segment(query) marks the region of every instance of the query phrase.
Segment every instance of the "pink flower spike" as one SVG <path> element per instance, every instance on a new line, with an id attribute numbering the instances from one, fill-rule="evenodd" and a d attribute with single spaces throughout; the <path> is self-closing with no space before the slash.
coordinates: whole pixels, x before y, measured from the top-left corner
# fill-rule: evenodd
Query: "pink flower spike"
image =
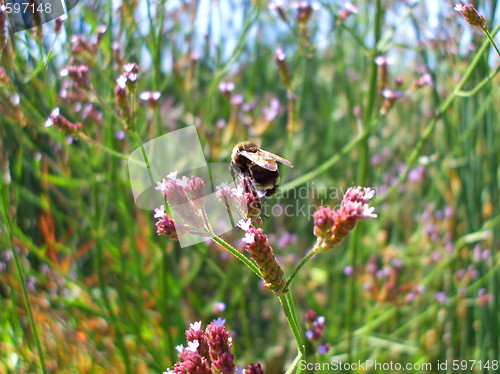
<path id="1" fill-rule="evenodd" d="M 324 250 L 330 250 L 341 241 L 353 229 L 358 221 L 365 218 L 376 218 L 377 216 L 374 212 L 376 208 L 368 206 L 367 202 L 374 197 L 376 191 L 370 188 L 355 187 L 347 190 L 342 201 L 339 209 L 335 211 L 328 207 L 319 207 L 313 216 L 314 220 L 314 227 L 313 231 L 317 239 L 315 246 L 315 251 Z"/>
<path id="2" fill-rule="evenodd" d="M 484 30 L 486 29 L 486 24 L 485 26 L 486 21 L 485 17 L 479 13 L 473 4 L 464 4 L 466 5 L 459 4 L 455 4 L 454 10 L 460 13 L 471 26 L 478 27 Z"/>
<path id="3" fill-rule="evenodd" d="M 76 136 L 78 132 L 80 132 L 82 128 L 82 124 L 80 122 L 74 123 L 70 122 L 69 120 L 60 114 L 59 108 L 54 108 L 49 117 L 45 122 L 45 127 L 49 127 L 54 126 L 60 130 L 66 133 L 66 134 Z"/>
<path id="4" fill-rule="evenodd" d="M 285 287 L 286 283 L 284 279 L 284 274 L 282 269 L 275 257 L 273 249 L 269 243 L 267 235 L 264 234 L 262 228 L 251 227 L 246 233 L 243 240 L 246 244 L 245 249 L 252 257 L 258 267 L 265 285 L 265 287 L 271 290 L 277 295 L 279 295 L 287 291 Z"/>

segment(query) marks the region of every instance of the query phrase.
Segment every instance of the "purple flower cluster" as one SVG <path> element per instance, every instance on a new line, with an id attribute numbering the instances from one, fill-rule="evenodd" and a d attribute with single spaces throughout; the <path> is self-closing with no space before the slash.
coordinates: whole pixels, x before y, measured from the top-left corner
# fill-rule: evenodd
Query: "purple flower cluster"
<path id="1" fill-rule="evenodd" d="M 430 242 L 439 247 L 439 250 L 434 250 L 431 252 L 427 262 L 439 262 L 443 257 L 443 255 L 449 255 L 453 253 L 454 249 L 452 228 L 454 220 L 454 209 L 447 205 L 444 209 L 435 209 L 434 204 L 428 204 L 425 209 L 420 218 L 422 223 L 425 236 Z M 443 254 L 442 248 L 445 250 Z"/>
<path id="2" fill-rule="evenodd" d="M 159 99 L 160 99 L 161 95 L 162 94 L 158 91 L 145 91 L 140 93 L 139 98 L 142 101 L 148 103 L 151 108 L 155 108 Z"/>
<path id="3" fill-rule="evenodd" d="M 227 140 L 232 136 L 243 136 L 242 132 L 243 128 L 238 125 L 243 125 L 248 128 L 248 134 L 254 136 L 258 136 L 265 132 L 265 131 L 281 112 L 281 107 L 280 102 L 275 96 L 270 99 L 266 97 L 262 99 L 253 97 L 248 100 L 246 100 L 244 95 L 235 91 L 236 86 L 234 82 L 230 81 L 223 81 L 219 83 L 219 90 L 221 94 L 227 101 L 230 105 L 230 112 L 227 120 L 221 118 L 216 121 L 216 130 L 219 135 L 221 129 L 225 129 L 224 135 L 220 134 Z"/>
<path id="4" fill-rule="evenodd" d="M 229 101 L 233 92 L 235 88 L 235 84 L 234 83 L 229 81 L 227 82 L 224 81 L 219 83 L 219 89 L 222 95 L 228 99 Z"/>
<path id="5" fill-rule="evenodd" d="M 269 3 L 268 8 L 269 10 L 277 12 L 279 17 L 286 23 L 288 24 L 289 22 L 287 15 L 285 11 L 284 6 L 285 5 L 283 0 L 274 0 Z"/>
<path id="6" fill-rule="evenodd" d="M 89 101 L 89 96 L 92 86 L 90 80 L 90 70 L 88 66 L 84 64 L 76 64 L 68 65 L 60 72 L 60 77 L 67 77 L 70 79 L 62 80 L 59 94 L 62 99 L 71 101 L 80 104 L 85 101 Z"/>
<path id="7" fill-rule="evenodd" d="M 288 88 L 290 86 L 292 78 L 290 69 L 287 62 L 286 61 L 286 56 L 284 52 L 281 48 L 277 48 L 275 51 L 274 56 L 274 60 L 278 68 L 279 73 L 284 86 Z"/>
<path id="8" fill-rule="evenodd" d="M 225 328 L 225 319 L 217 318 L 219 319 L 212 321 L 203 331 L 201 321 L 190 324 L 189 328 L 186 332 L 187 347 L 180 345 L 176 347 L 179 361 L 173 367 L 173 369 L 168 369 L 162 374 L 211 374 L 215 373 L 224 374 L 264 374 L 260 364 L 250 364 L 245 371 L 240 367 L 235 367 L 234 360 L 234 356 L 231 352 L 232 340 Z"/>
<path id="9" fill-rule="evenodd" d="M 78 61 L 81 62 L 92 65 L 94 65 L 96 61 L 96 57 L 98 54 L 100 44 L 107 30 L 106 26 L 100 24 L 97 28 L 97 33 L 88 40 L 84 35 L 80 34 L 76 34 L 71 36 L 70 40 L 71 46 L 71 55 L 70 62 L 74 64 Z M 59 32 L 63 22 L 58 21 L 54 27 L 56 32 Z"/>
<path id="10" fill-rule="evenodd" d="M 381 106 L 380 113 L 384 115 L 388 113 L 392 108 L 398 99 L 403 95 L 401 91 L 397 90 L 393 90 L 386 88 L 382 91 L 382 95 L 385 99 Z"/>
<path id="11" fill-rule="evenodd" d="M 158 219 L 156 223 L 157 231 L 157 235 L 164 235 L 169 237 L 172 239 L 177 240 L 182 233 L 177 231 L 181 231 L 180 228 L 184 226 L 178 225 L 165 213 L 165 209 L 164 205 L 161 205 L 160 208 L 155 209 L 154 219 Z M 177 226 L 177 230 L 176 230 L 176 226 Z"/>
<path id="12" fill-rule="evenodd" d="M 317 344 L 322 341 L 324 327 L 325 327 L 325 316 L 318 316 L 314 310 L 311 309 L 306 312 L 305 317 L 307 328 L 308 329 L 305 334 L 307 338 L 311 343 Z M 330 345 L 328 344 L 322 344 L 317 347 L 317 354 L 323 354 L 328 352 Z"/>
<path id="13" fill-rule="evenodd" d="M 80 122 L 74 123 L 71 122 L 66 118 L 60 114 L 59 108 L 55 108 L 51 113 L 49 117 L 45 123 L 45 126 L 48 127 L 54 126 L 69 135 L 75 136 L 82 128 L 82 124 Z"/>
<path id="14" fill-rule="evenodd" d="M 131 123 L 131 111 L 127 96 L 128 96 L 129 92 L 134 92 L 136 88 L 137 84 L 137 80 L 139 75 L 139 69 L 137 63 L 126 63 L 123 68 L 123 73 L 117 78 L 114 90 L 115 103 L 120 110 L 121 114 L 124 118 L 127 123 Z"/>
<path id="15" fill-rule="evenodd" d="M 330 207 L 324 206 L 319 207 L 313 216 L 314 220 L 314 227 L 313 231 L 317 239 L 315 246 L 315 250 L 330 250 L 342 240 L 355 226 L 358 221 L 367 218 L 376 218 L 377 216 L 374 212 L 374 208 L 369 206 L 367 203 L 375 195 L 375 191 L 369 188 L 356 187 L 348 189 L 344 197 L 338 210 L 332 210 Z"/>
<path id="16" fill-rule="evenodd" d="M 403 264 L 401 260 L 393 254 L 389 256 L 384 256 L 383 264 L 379 267 L 377 258 L 374 255 L 369 258 L 367 263 L 364 267 L 364 272 L 360 276 L 363 285 L 363 289 L 368 296 L 379 302 L 390 302 L 399 303 L 401 296 L 408 291 L 409 285 L 407 284 L 401 284 L 400 277 L 402 273 Z"/>
<path id="17" fill-rule="evenodd" d="M 343 22 L 352 14 L 357 14 L 359 9 L 350 2 L 344 2 L 342 8 L 337 12 L 338 22 Z"/>
<path id="18" fill-rule="evenodd" d="M 325 325 L 325 316 L 317 316 L 315 310 L 308 310 L 305 315 L 305 318 L 308 329 L 305 334 L 308 340 L 312 342 L 318 342 L 322 338 L 323 332 Z"/>
<path id="19" fill-rule="evenodd" d="M 480 245 L 476 245 L 473 249 L 473 257 L 474 261 L 478 263 L 482 262 L 486 262 L 491 258 L 492 258 L 491 250 L 489 249 L 485 249 L 483 250 Z"/>
<path id="20" fill-rule="evenodd" d="M 314 11 L 318 10 L 319 8 L 319 4 L 315 2 L 311 3 L 308 1 L 303 0 L 299 0 L 292 3 L 292 8 L 293 8 L 297 11 L 295 18 L 299 23 L 306 23 L 310 18 Z"/>
<path id="21" fill-rule="evenodd" d="M 158 234 L 168 236 L 173 239 L 178 239 L 179 235 L 188 232 L 192 234 L 206 235 L 211 232 L 204 209 L 205 195 L 204 191 L 205 187 L 203 179 L 197 176 L 177 178 L 177 173 L 173 172 L 161 181 L 157 183 L 156 189 L 160 191 L 171 207 L 183 222 L 181 223 L 175 221 L 165 213 L 165 208 L 163 205 L 159 208 L 155 210 L 154 218 L 158 219 L 156 223 Z"/>
<path id="22" fill-rule="evenodd" d="M 410 303 L 414 301 L 418 295 L 420 295 L 424 293 L 426 289 L 426 287 L 422 285 L 416 285 L 411 291 L 407 293 L 404 299 L 405 303 Z"/>
<path id="23" fill-rule="evenodd" d="M 473 4 L 469 4 L 461 5 L 463 4 L 458 4 L 453 8 L 461 14 L 470 25 L 484 29 L 487 27 L 485 25 L 486 21 L 484 15 L 480 15 L 476 9 Z"/>
<path id="24" fill-rule="evenodd" d="M 494 300 L 494 296 L 490 293 L 487 293 L 487 290 L 484 288 L 482 288 L 478 290 L 477 295 L 477 301 L 479 305 L 484 307 L 485 306 Z"/>
<path id="25" fill-rule="evenodd" d="M 246 192 L 244 186 L 244 181 L 242 181 L 240 186 L 236 188 L 231 188 L 226 184 L 222 184 L 217 187 L 216 195 L 221 202 L 227 209 L 231 210 L 234 215 L 239 218 L 238 221 L 242 220 L 245 221 L 250 219 L 250 227 L 262 227 L 262 219 L 260 218 L 261 208 L 261 204 L 260 199 L 251 192 Z"/>
<path id="26" fill-rule="evenodd" d="M 90 75 L 90 71 L 88 66 L 84 65 L 69 65 L 61 71 L 61 77 L 69 77 L 73 82 L 76 86 L 84 90 L 90 89 L 90 80 L 89 82 Z"/>

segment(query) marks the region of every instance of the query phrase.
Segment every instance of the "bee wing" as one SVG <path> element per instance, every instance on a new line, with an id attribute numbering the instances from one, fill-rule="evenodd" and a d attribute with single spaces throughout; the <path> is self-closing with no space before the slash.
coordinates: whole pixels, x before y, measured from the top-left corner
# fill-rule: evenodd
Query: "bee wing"
<path id="1" fill-rule="evenodd" d="M 276 171 L 278 167 L 277 166 L 276 162 L 272 158 L 268 158 L 267 159 L 263 152 L 267 153 L 269 153 L 261 150 L 257 152 L 240 151 L 240 155 L 241 155 L 253 162 L 259 166 L 270 171 Z"/>
<path id="2" fill-rule="evenodd" d="M 292 168 L 294 167 L 292 163 L 289 161 L 277 155 L 266 151 L 262 150 L 260 151 L 265 159 L 269 159 L 282 163 L 287 166 Z"/>

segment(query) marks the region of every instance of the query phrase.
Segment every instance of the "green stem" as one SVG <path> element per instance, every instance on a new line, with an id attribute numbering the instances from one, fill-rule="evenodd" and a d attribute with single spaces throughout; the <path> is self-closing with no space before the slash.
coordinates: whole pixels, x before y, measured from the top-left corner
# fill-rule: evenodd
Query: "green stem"
<path id="1" fill-rule="evenodd" d="M 378 67 L 373 59 L 378 53 L 378 44 L 381 38 L 381 28 L 383 17 L 383 10 L 381 0 L 376 0 L 376 10 L 374 16 L 374 44 L 371 53 L 368 100 L 366 107 L 364 109 L 362 123 L 364 135 L 360 144 L 359 158 L 357 172 L 357 184 L 361 186 L 365 185 L 368 179 L 369 155 L 369 146 L 368 141 L 370 134 L 371 123 L 374 115 L 375 107 L 377 101 L 378 85 Z M 353 358 L 354 334 L 354 314 L 356 295 L 356 285 L 354 277 L 350 277 L 348 283 L 349 283 L 347 299 L 347 311 L 346 318 L 348 334 L 348 348 L 347 353 L 348 361 L 352 362 Z M 361 231 L 356 230 L 349 239 L 350 265 L 355 268 L 359 252 L 359 246 Z"/>
<path id="2" fill-rule="evenodd" d="M 484 27 L 483 31 L 494 48 L 499 56 L 500 56 L 500 51 L 498 47 L 494 41 L 493 38 L 486 27 L 485 29 Z"/>
<path id="3" fill-rule="evenodd" d="M 98 234 L 95 239 L 96 239 L 96 268 L 99 287 L 105 307 L 108 313 L 108 317 L 110 321 L 117 321 L 114 327 L 116 335 L 118 348 L 121 352 L 125 367 L 125 372 L 128 374 L 132 374 L 132 369 L 130 359 L 130 354 L 128 351 L 125 343 L 124 334 L 121 328 L 119 319 L 116 318 L 116 315 L 111 304 L 104 278 L 103 267 L 103 247 L 102 247 L 100 234 Z"/>
<path id="4" fill-rule="evenodd" d="M 312 249 L 302 258 L 302 259 L 294 270 L 290 277 L 289 277 L 287 281 L 284 289 L 288 289 L 291 283 L 296 276 L 304 265 L 318 252 L 316 248 L 316 247 Z"/>
<path id="5" fill-rule="evenodd" d="M 473 89 L 466 91 L 461 90 L 457 92 L 457 96 L 464 97 L 469 97 L 473 96 L 478 92 L 496 76 L 500 71 L 500 65 L 496 70 L 492 72 L 489 76 L 484 79 L 479 83 Z"/>
<path id="6" fill-rule="evenodd" d="M 291 306 L 289 305 L 286 294 L 278 296 L 279 299 L 286 318 L 296 342 L 298 351 L 305 356 L 305 347 L 303 344 L 302 338 L 300 330 L 295 322 L 291 308 L 295 309 L 293 305 Z"/>
<path id="7" fill-rule="evenodd" d="M 101 143 L 97 142 L 91 138 L 84 134 L 80 134 L 80 139 L 84 140 L 90 144 L 115 157 L 124 160 L 129 160 L 128 156 L 108 147 Z"/>
<path id="8" fill-rule="evenodd" d="M 173 340 L 169 331 L 170 322 L 170 318 L 171 314 L 169 312 L 168 297 L 165 296 L 168 295 L 169 291 L 167 272 L 168 271 L 167 267 L 168 257 L 166 248 L 162 248 L 159 273 L 160 285 L 161 294 L 165 297 L 160 298 L 160 304 L 162 316 L 162 327 L 164 332 L 163 337 L 163 347 L 164 351 L 169 358 L 171 362 L 175 362 L 176 358 L 173 347 L 174 345 Z"/>
<path id="9" fill-rule="evenodd" d="M 49 61 L 49 56 L 45 58 L 43 45 L 41 41 L 38 37 L 35 37 L 37 45 L 40 58 L 40 63 L 42 63 L 46 67 Z M 55 100 L 54 91 L 51 89 L 45 91 L 47 95 L 48 100 L 50 107 L 54 107 L 56 102 Z M 44 82 L 48 85 L 46 86 L 50 86 L 49 82 L 53 80 L 49 79 L 48 72 L 46 68 L 42 68 L 41 70 Z"/>
<path id="10" fill-rule="evenodd" d="M 246 257 L 236 249 L 217 235 L 213 235 L 212 240 L 226 249 L 230 252 L 242 262 L 260 278 L 262 278 L 262 276 L 258 268 L 251 260 Z"/>
<path id="11" fill-rule="evenodd" d="M 374 110 L 377 97 L 377 86 L 378 68 L 374 60 L 374 59 L 378 53 L 377 46 L 380 39 L 381 26 L 382 10 L 381 1 L 377 0 L 376 7 L 374 27 L 375 37 L 374 46 L 369 56 L 370 58 L 370 66 L 369 85 L 368 100 L 363 112 L 363 119 L 362 123 L 364 132 L 364 136 L 360 143 L 359 151 L 358 170 L 357 181 L 358 185 L 364 185 L 367 175 L 369 159 L 368 139 L 370 134 L 370 126 Z"/>
<path id="12" fill-rule="evenodd" d="M 294 360 L 290 366 L 285 373 L 286 374 L 292 374 L 294 370 L 297 366 L 299 362 L 302 358 L 303 356 L 301 352 L 299 352 Z M 299 372 L 300 368 L 299 370 L 296 372 Z"/>
<path id="13" fill-rule="evenodd" d="M 293 143 L 294 135 L 296 131 L 296 110 L 297 112 L 296 103 L 296 99 L 294 96 L 294 91 L 291 87 L 287 89 L 288 95 L 288 102 L 287 111 L 288 115 L 287 132 L 287 142 L 285 152 L 285 157 L 292 158 Z"/>
<path id="14" fill-rule="evenodd" d="M 141 140 L 136 130 L 134 129 L 129 129 L 129 131 L 132 136 L 136 142 L 139 146 L 141 150 L 142 155 L 144 159 L 150 180 L 151 186 L 155 186 L 155 181 L 152 173 L 151 168 L 147 154 L 144 145 Z"/>
<path id="15" fill-rule="evenodd" d="M 33 315 L 32 308 L 29 298 L 25 281 L 24 275 L 17 251 L 16 250 L 14 244 L 14 239 L 12 229 L 12 225 L 8 209 L 8 204 L 7 202 L 8 196 L 4 182 L 0 183 L 2 191 L 3 208 L 5 219 L 6 220 L 8 233 L 15 265 L 18 275 L 21 287 L 23 298 L 25 303 L 30 325 L 35 341 L 40 362 L 40 364 L 43 374 L 48 374 L 45 364 L 44 356 L 40 339 Z"/>
<path id="16" fill-rule="evenodd" d="M 351 36 L 361 49 L 363 53 L 369 56 L 371 55 L 370 51 L 366 46 L 363 41 L 356 33 L 352 28 L 346 25 L 342 22 L 339 26 L 344 30 Z"/>
<path id="17" fill-rule="evenodd" d="M 296 330 L 300 332 L 300 328 L 299 326 L 297 314 L 292 294 L 291 292 L 287 292 L 285 295 L 291 314 Z M 301 339 L 301 344 L 303 345 L 302 339 L 302 335 L 300 333 Z"/>

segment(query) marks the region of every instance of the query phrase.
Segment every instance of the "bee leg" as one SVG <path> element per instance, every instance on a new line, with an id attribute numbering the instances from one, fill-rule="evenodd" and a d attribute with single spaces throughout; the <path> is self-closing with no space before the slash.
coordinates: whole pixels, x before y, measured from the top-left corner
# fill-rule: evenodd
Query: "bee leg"
<path id="1" fill-rule="evenodd" d="M 237 175 L 241 175 L 241 170 L 238 166 L 233 163 L 230 163 L 229 170 L 232 177 L 236 184 L 236 177 Z"/>

